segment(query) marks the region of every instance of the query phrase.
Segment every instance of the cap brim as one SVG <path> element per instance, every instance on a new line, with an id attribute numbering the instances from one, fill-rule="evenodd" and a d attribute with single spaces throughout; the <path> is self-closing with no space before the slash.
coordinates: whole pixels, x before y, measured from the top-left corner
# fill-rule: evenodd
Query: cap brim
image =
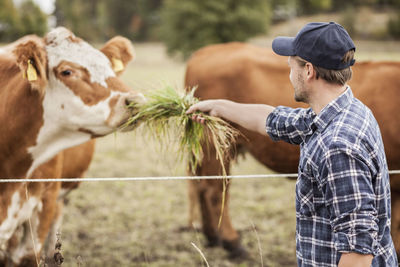
<path id="1" fill-rule="evenodd" d="M 296 55 L 294 47 L 294 43 L 295 37 L 278 37 L 274 39 L 272 43 L 272 48 L 275 53 L 279 55 L 286 56 L 294 56 Z"/>

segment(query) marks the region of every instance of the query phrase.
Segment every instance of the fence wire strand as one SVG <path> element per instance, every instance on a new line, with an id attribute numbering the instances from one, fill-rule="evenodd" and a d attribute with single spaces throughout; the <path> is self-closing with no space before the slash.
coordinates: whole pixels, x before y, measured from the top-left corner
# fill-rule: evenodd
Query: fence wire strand
<path id="1" fill-rule="evenodd" d="M 14 179 L 8 179 L 6 178 L 0 179 L 0 183 L 13 183 L 36 182 L 99 182 L 122 181 L 159 181 L 182 180 L 193 180 L 216 179 L 254 179 L 277 178 L 297 178 L 298 174 L 296 173 L 291 173 L 287 174 L 260 174 L 238 175 L 234 175 L 222 176 L 218 175 L 210 176 L 173 176 L 139 177 L 115 177 L 93 178 L 46 178 Z M 400 170 L 394 170 L 389 171 L 389 175 L 400 174 Z"/>

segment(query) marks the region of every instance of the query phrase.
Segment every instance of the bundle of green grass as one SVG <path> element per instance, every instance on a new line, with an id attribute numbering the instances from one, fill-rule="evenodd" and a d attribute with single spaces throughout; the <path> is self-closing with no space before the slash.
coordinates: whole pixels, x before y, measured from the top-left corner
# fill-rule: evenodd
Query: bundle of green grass
<path id="1" fill-rule="evenodd" d="M 128 127 L 139 122 L 144 124 L 146 128 L 160 140 L 170 137 L 171 129 L 179 138 L 180 152 L 187 155 L 189 160 L 190 165 L 192 172 L 200 164 L 204 153 L 202 143 L 208 147 L 213 146 L 216 152 L 217 159 L 220 161 L 224 175 L 226 176 L 225 168 L 223 163 L 225 158 L 229 156 L 231 147 L 239 133 L 236 129 L 232 127 L 229 123 L 217 117 L 213 117 L 206 114 L 200 113 L 205 120 L 204 124 L 198 123 L 191 119 L 192 114 L 185 114 L 190 106 L 200 101 L 194 96 L 195 88 L 185 93 L 180 93 L 172 87 L 168 86 L 163 89 L 153 90 L 146 93 L 147 102 L 140 104 L 134 104 L 128 107 L 136 111 L 124 126 Z"/>

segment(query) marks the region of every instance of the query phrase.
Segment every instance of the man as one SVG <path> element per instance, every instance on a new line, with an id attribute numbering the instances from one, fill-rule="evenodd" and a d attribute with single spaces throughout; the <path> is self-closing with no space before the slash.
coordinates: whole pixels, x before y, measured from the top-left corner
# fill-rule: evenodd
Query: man
<path id="1" fill-rule="evenodd" d="M 351 67 L 354 63 L 355 46 L 345 29 L 334 22 L 308 24 L 294 37 L 279 37 L 274 40 L 272 46 L 275 53 L 284 56 L 289 56 L 290 80 L 294 88 L 294 98 L 311 106 L 307 109 L 294 109 L 280 106 L 274 107 L 267 105 L 241 104 L 225 100 L 209 100 L 200 102 L 189 108 L 188 114 L 198 111 L 206 112 L 213 116 L 218 116 L 247 128 L 269 136 L 274 140 L 281 140 L 301 146 L 301 151 L 296 188 L 296 253 L 299 266 L 398 266 L 395 250 L 390 234 L 390 186 L 387 166 L 382 139 L 378 125 L 370 110 L 353 96 L 351 89 L 346 83 L 351 79 Z M 204 124 L 204 118 L 194 113 L 193 119 Z"/>

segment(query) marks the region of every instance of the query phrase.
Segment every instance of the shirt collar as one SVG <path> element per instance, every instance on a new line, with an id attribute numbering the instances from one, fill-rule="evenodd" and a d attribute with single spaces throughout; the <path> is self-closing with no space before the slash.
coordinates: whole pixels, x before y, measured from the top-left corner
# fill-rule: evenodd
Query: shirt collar
<path id="1" fill-rule="evenodd" d="M 313 122 L 319 131 L 321 131 L 326 128 L 329 123 L 345 108 L 351 103 L 351 101 L 354 97 L 351 88 L 347 85 L 347 89 L 338 97 L 323 108 L 319 114 L 319 115 L 315 116 Z"/>

